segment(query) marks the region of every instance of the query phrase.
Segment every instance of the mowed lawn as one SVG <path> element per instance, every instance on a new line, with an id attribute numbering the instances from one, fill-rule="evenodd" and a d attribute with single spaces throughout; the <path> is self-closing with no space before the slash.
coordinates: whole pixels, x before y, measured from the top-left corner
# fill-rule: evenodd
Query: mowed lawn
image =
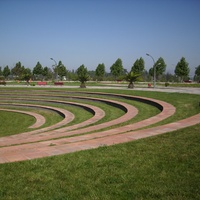
<path id="1" fill-rule="evenodd" d="M 177 200 L 200 199 L 200 127 L 200 123 L 198 125 L 161 135 L 143 139 L 127 143 L 111 146 L 103 146 L 96 149 L 77 152 L 69 154 L 14 163 L 0 164 L 0 199 L 51 199 L 55 200 L 68 199 L 84 199 L 88 200 L 99 199 L 131 199 L 172 199 Z M 181 115 L 186 117 L 193 114 L 200 112 L 200 108 L 197 104 L 200 99 L 198 95 L 193 95 L 179 94 L 179 99 L 176 94 L 156 93 L 146 93 L 147 97 L 157 98 L 171 103 L 176 106 L 178 110 L 177 118 L 181 118 Z M 176 120 L 172 116 L 170 120 Z M 139 93 L 144 96 L 145 93 Z"/>

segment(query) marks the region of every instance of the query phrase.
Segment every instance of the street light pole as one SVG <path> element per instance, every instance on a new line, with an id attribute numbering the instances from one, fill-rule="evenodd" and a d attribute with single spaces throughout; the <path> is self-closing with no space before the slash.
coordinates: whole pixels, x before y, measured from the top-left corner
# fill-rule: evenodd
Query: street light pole
<path id="1" fill-rule="evenodd" d="M 49 58 L 55 62 L 55 65 L 51 65 L 56 67 L 52 68 L 54 69 L 54 71 L 58 69 L 56 69 L 57 65 L 57 63 L 53 58 Z M 57 79 L 57 71 L 56 73 L 56 81 Z"/>
<path id="2" fill-rule="evenodd" d="M 150 54 L 146 53 L 146 55 L 152 58 L 154 65 L 154 89 L 156 86 L 156 71 L 155 60 L 154 59 Z"/>

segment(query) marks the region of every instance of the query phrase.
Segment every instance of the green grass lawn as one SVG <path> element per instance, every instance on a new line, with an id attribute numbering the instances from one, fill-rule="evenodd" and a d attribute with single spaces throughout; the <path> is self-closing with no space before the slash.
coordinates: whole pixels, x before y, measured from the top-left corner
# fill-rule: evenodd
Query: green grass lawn
<path id="1" fill-rule="evenodd" d="M 111 200 L 115 199 L 130 200 L 154 199 L 173 200 L 187 200 L 200 199 L 200 133 L 199 135 L 200 124 L 162 135 L 152 137 L 112 146 L 102 146 L 97 149 L 82 151 L 64 155 L 13 163 L 0 164 L 0 199 L 5 200 L 9 199 L 18 200 L 28 199 L 55 200 L 73 200 L 77 199 L 90 200 Z M 169 102 L 177 108 L 177 112 L 175 116 L 169 118 L 165 123 L 182 119 L 200 112 L 200 108 L 199 104 L 200 99 L 200 95 L 182 94 L 177 94 L 128 90 L 97 90 L 103 92 L 128 94 L 153 98 Z M 144 115 L 150 116 L 151 108 L 146 109 L 140 105 L 136 105 Z M 95 91 L 93 90 L 82 90 L 78 89 L 75 91 Z M 64 89 L 60 91 L 67 92 Z"/>
<path id="2" fill-rule="evenodd" d="M 32 130 L 28 128 L 28 127 L 35 123 L 35 118 L 31 116 L 18 113 L 3 111 L 0 110 L 0 124 L 1 122 L 0 129 L 0 137 L 3 136 L 11 135 L 23 132 L 30 130 Z M 19 125 L 20 123 L 20 127 Z M 16 128 L 17 127 L 19 128 Z"/>
<path id="3" fill-rule="evenodd" d="M 29 115 L 25 115 L 21 113 L 8 112 L 4 111 L 0 111 L 0 123 L 1 121 L 0 128 L 0 137 L 5 136 L 7 136 L 17 134 L 34 130 L 33 128 L 27 128 L 30 126 L 34 124 L 36 120 L 35 119 L 34 117 Z M 49 110 L 41 109 L 22 108 L 18 108 L 14 106 L 13 106 L 8 107 L 14 110 L 15 109 L 19 109 L 21 110 L 34 112 L 42 115 L 45 117 L 46 121 L 44 125 L 39 128 L 42 128 L 53 125 L 53 124 L 57 123 L 63 119 L 64 118 L 57 113 Z"/>
<path id="4" fill-rule="evenodd" d="M 200 160 L 199 156 L 200 150 L 199 144 L 200 142 L 199 125 L 167 134 L 109 147 L 101 147 L 97 149 L 79 152 L 47 158 L 15 163 L 3 164 L 0 165 L 0 199 L 75 199 L 92 199 L 131 199 L 148 199 L 191 200 L 200 198 Z"/>

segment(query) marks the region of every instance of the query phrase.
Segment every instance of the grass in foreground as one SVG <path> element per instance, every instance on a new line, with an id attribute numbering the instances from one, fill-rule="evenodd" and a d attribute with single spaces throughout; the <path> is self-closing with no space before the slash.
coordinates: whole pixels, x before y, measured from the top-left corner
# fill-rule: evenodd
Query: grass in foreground
<path id="1" fill-rule="evenodd" d="M 48 200 L 57 199 L 81 199 L 85 200 L 104 199 L 140 199 L 187 200 L 200 199 L 200 144 L 199 124 L 195 126 L 162 135 L 131 142 L 109 147 L 105 146 L 97 149 L 41 159 L 15 163 L 0 164 L 0 199 L 15 199 L 13 200 L 34 199 Z M 181 117 L 181 113 L 186 116 L 199 112 L 199 108 L 195 107 L 200 97 L 196 95 L 171 95 L 159 93 L 138 92 L 130 91 L 135 95 L 147 96 L 173 102 L 173 104 L 178 106 L 179 113 L 178 117 Z"/>
<path id="2" fill-rule="evenodd" d="M 87 200 L 100 199 L 162 199 L 177 200 L 200 199 L 200 148 L 199 144 L 200 142 L 199 125 L 163 135 L 158 136 L 109 147 L 101 147 L 94 150 L 90 150 L 59 156 L 16 163 L 0 164 L 0 199 L 58 199 L 83 199 Z"/>

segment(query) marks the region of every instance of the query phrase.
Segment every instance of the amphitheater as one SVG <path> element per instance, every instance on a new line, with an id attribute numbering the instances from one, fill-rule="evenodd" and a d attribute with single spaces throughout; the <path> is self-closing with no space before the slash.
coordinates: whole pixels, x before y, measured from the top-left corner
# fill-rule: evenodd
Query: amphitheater
<path id="1" fill-rule="evenodd" d="M 0 90 L 0 111 L 15 112 L 31 116 L 35 118 L 35 123 L 28 127 L 29 131 L 8 136 L 0 137 L 0 163 L 14 162 L 64 154 L 89 149 L 118 144 L 169 132 L 194 125 L 200 123 L 200 113 L 175 121 L 161 124 L 159 123 L 175 115 L 176 109 L 173 105 L 161 100 L 134 95 L 119 93 L 111 93 L 109 89 L 105 92 L 85 90 L 65 89 L 53 89 L 49 90 L 43 87 L 38 90 L 32 87 L 27 90 L 18 90 L 14 88 Z M 144 104 L 155 107 L 158 112 L 156 114 L 138 121 L 137 117 L 141 113 L 137 107 L 137 103 Z M 48 125 L 47 120 L 41 113 L 46 111 L 60 115 L 63 119 L 56 123 Z M 82 110 L 82 114 L 89 113 L 89 117 L 82 121 L 77 120 L 78 116 L 72 111 L 78 108 Z M 115 117 L 115 113 L 108 112 L 113 108 L 118 109 L 124 114 L 120 116 Z M 113 115 L 110 120 L 105 119 L 107 115 Z M 105 109 L 99 105 L 106 105 Z"/>

